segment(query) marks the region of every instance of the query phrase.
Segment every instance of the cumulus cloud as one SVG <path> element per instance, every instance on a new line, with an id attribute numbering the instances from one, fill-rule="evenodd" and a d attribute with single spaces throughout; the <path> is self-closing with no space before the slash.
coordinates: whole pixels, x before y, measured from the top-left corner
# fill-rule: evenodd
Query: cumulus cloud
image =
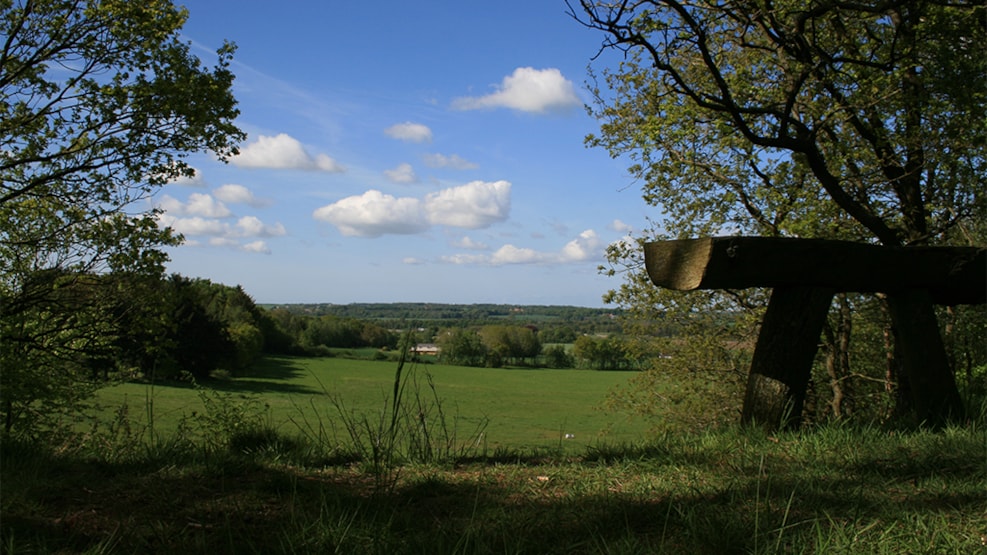
<path id="1" fill-rule="evenodd" d="M 218 236 L 226 234 L 229 228 L 228 224 L 219 220 L 197 217 L 176 217 L 165 214 L 159 217 L 159 221 L 165 226 L 171 228 L 182 235 L 201 236 Z"/>
<path id="2" fill-rule="evenodd" d="M 208 194 L 200 193 L 192 193 L 189 197 L 188 201 L 184 203 L 168 195 L 164 195 L 158 203 L 158 208 L 163 210 L 174 216 L 198 216 L 206 218 L 224 218 L 229 217 L 233 214 L 222 202 L 218 201 Z"/>
<path id="3" fill-rule="evenodd" d="M 463 158 L 455 154 L 448 156 L 437 153 L 423 155 L 423 158 L 426 165 L 433 168 L 443 168 L 445 167 L 464 170 L 477 168 L 478 165 Z"/>
<path id="4" fill-rule="evenodd" d="M 553 111 L 561 111 L 577 107 L 582 104 L 571 81 L 565 78 L 558 69 L 552 68 L 539 70 L 529 67 L 516 68 L 511 75 L 505 77 L 493 93 L 478 97 L 464 97 L 455 99 L 452 105 L 454 109 L 465 110 L 505 108 L 534 113 L 543 113 Z"/>
<path id="5" fill-rule="evenodd" d="M 602 258 L 604 246 L 594 230 L 588 229 L 562 247 L 559 252 L 549 252 L 507 244 L 488 255 L 480 254 L 456 254 L 442 257 L 440 261 L 453 264 L 473 264 L 496 265 L 519 264 L 558 264 L 575 263 Z"/>
<path id="6" fill-rule="evenodd" d="M 502 180 L 495 182 L 474 181 L 467 184 L 432 193 L 425 198 L 425 207 L 430 223 L 472 229 L 482 228 L 507 219 L 511 205 L 511 183 Z"/>
<path id="7" fill-rule="evenodd" d="M 394 125 L 384 130 L 385 134 L 392 138 L 406 142 L 421 143 L 427 143 L 432 141 L 432 131 L 426 126 L 422 124 L 410 122 L 403 123 Z"/>
<path id="8" fill-rule="evenodd" d="M 192 193 L 184 208 L 184 213 L 194 215 L 210 218 L 223 218 L 230 217 L 232 213 L 222 202 L 218 201 L 208 194 L 196 193 Z"/>
<path id="9" fill-rule="evenodd" d="M 244 216 L 238 220 L 232 231 L 237 237 L 276 237 L 286 235 L 286 230 L 282 224 L 278 223 L 271 225 L 264 224 L 261 220 L 254 216 Z"/>
<path id="10" fill-rule="evenodd" d="M 372 189 L 360 195 L 348 197 L 317 209 L 312 213 L 315 219 L 332 224 L 346 236 L 378 237 L 387 234 L 412 234 L 424 232 L 434 225 L 474 229 L 482 228 L 507 219 L 510 209 L 510 196 L 511 184 L 506 181 L 489 182 L 475 181 L 468 184 L 431 193 L 422 198 L 406 197 L 399 198 Z"/>
<path id="11" fill-rule="evenodd" d="M 254 216 L 242 216 L 232 224 L 229 218 L 234 215 L 225 205 L 207 194 L 193 193 L 185 203 L 165 194 L 156 205 L 161 212 L 157 215 L 159 227 L 168 227 L 186 237 L 204 237 L 206 242 L 194 239 L 188 240 L 185 244 L 191 246 L 205 246 L 233 248 L 247 252 L 260 253 L 271 252 L 265 242 L 256 240 L 241 244 L 242 240 L 282 236 L 287 234 L 285 227 L 280 223 L 266 224 Z M 249 200 L 236 185 L 220 194 L 227 198 L 239 201 Z"/>
<path id="12" fill-rule="evenodd" d="M 220 245 L 219 240 L 232 242 L 238 238 L 275 237 L 286 235 L 286 229 L 282 224 L 278 223 L 271 225 L 265 224 L 255 216 L 246 216 L 241 218 L 234 224 L 216 219 L 206 218 L 196 216 L 188 217 L 177 217 L 166 213 L 159 216 L 159 223 L 164 226 L 170 227 L 182 235 L 201 236 L 211 236 L 218 239 L 211 242 L 215 245 Z"/>
<path id="13" fill-rule="evenodd" d="M 597 258 L 603 251 L 603 243 L 594 230 L 588 229 L 579 234 L 579 236 L 568 243 L 564 246 L 560 254 L 560 262 L 579 262 Z"/>
<path id="14" fill-rule="evenodd" d="M 256 198 L 251 191 L 242 185 L 234 184 L 225 184 L 213 191 L 213 195 L 221 201 L 233 204 L 245 204 L 254 207 L 263 207 L 269 205 L 268 201 Z"/>
<path id="15" fill-rule="evenodd" d="M 359 196 L 352 196 L 322 207 L 314 211 L 313 215 L 315 219 L 329 223 L 338 228 L 342 234 L 349 236 L 376 237 L 386 234 L 413 234 L 425 231 L 429 226 L 420 200 L 415 198 L 399 198 L 374 190 L 370 190 Z"/>
<path id="16" fill-rule="evenodd" d="M 242 149 L 239 155 L 231 159 L 234 165 L 250 168 L 294 169 L 338 173 L 344 171 L 343 167 L 326 154 L 310 155 L 298 140 L 286 134 L 282 133 L 275 136 L 260 135 L 255 142 L 249 144 Z"/>
<path id="17" fill-rule="evenodd" d="M 413 168 L 409 163 L 403 163 L 393 169 L 384 171 L 385 176 L 391 181 L 395 183 L 408 184 L 417 182 L 418 180 Z"/>

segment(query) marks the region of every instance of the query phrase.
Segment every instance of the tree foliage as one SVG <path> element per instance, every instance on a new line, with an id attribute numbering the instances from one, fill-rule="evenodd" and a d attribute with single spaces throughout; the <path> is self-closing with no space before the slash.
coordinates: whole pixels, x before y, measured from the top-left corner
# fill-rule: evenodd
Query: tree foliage
<path id="1" fill-rule="evenodd" d="M 3 368 L 3 403 L 9 417 L 13 404 L 65 397 L 78 373 L 78 355 L 90 350 L 100 357 L 125 309 L 109 307 L 118 282 L 93 278 L 106 271 L 129 276 L 161 276 L 166 256 L 158 247 L 176 244 L 180 238 L 158 224 L 157 213 L 143 204 L 158 187 L 172 179 L 193 174 L 185 159 L 193 152 L 210 151 L 225 160 L 244 136 L 232 123 L 237 115 L 229 66 L 234 47 L 224 44 L 212 69 L 203 65 L 179 35 L 187 13 L 166 0 L 1 0 L 0 5 L 0 327 L 0 364 Z"/>
<path id="2" fill-rule="evenodd" d="M 941 241 L 946 231 L 983 214 L 987 141 L 984 61 L 977 46 L 986 39 L 982 2 L 759 2 L 655 1 L 599 3 L 582 1 L 586 24 L 607 33 L 605 46 L 623 50 L 627 57 L 616 70 L 603 73 L 614 98 L 598 96 L 602 135 L 591 137 L 589 143 L 636 159 L 632 174 L 643 181 L 646 199 L 664 209 L 667 224 L 674 233 L 707 234 L 731 227 L 771 234 L 854 235 L 892 245 Z"/>
<path id="3" fill-rule="evenodd" d="M 892 0 L 867 2 L 817 1 L 734 2 L 659 0 L 601 2 L 582 0 L 570 15 L 605 36 L 601 52 L 615 50 L 624 56 L 617 66 L 603 70 L 596 84 L 594 114 L 600 121 L 600 134 L 587 137 L 588 144 L 630 159 L 630 174 L 642 184 L 645 201 L 661 210 L 655 228 L 644 233 L 640 240 L 735 233 L 848 239 L 890 245 L 985 244 L 976 231 L 987 218 L 987 70 L 980 45 L 987 41 L 984 3 Z M 608 296 L 653 323 L 656 310 L 704 311 L 727 308 L 759 308 L 757 294 L 706 292 L 685 295 L 655 290 L 644 274 L 639 245 L 631 242 L 610 247 L 611 273 L 627 268 L 627 281 Z M 889 299 L 897 333 L 907 320 L 935 322 L 928 299 Z M 941 399 L 930 401 L 925 417 L 956 409 L 950 375 L 935 375 Z M 833 349 L 850 345 L 838 332 L 825 337 Z M 924 336 L 939 337 L 933 323 Z M 912 376 L 922 377 L 923 370 L 912 368 Z"/>
<path id="4" fill-rule="evenodd" d="M 437 337 L 437 344 L 440 349 L 442 361 L 450 364 L 468 366 L 482 366 L 487 362 L 488 350 L 480 336 L 473 329 L 455 328 L 448 328 L 440 331 Z"/>

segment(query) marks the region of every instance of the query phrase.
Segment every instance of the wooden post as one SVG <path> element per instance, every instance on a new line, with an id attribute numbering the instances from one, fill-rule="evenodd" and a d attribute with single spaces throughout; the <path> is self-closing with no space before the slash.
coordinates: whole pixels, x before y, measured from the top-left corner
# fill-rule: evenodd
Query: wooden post
<path id="1" fill-rule="evenodd" d="M 888 294 L 888 301 L 896 349 L 901 356 L 900 362 L 909 383 L 912 401 L 920 423 L 938 428 L 950 422 L 960 422 L 965 416 L 965 411 L 945 349 L 930 295 L 926 290 L 914 289 Z"/>
<path id="2" fill-rule="evenodd" d="M 741 420 L 742 424 L 762 426 L 768 430 L 799 427 L 808 383 L 822 328 L 835 292 L 832 288 L 808 287 L 778 287 L 773 290 L 753 355 Z"/>

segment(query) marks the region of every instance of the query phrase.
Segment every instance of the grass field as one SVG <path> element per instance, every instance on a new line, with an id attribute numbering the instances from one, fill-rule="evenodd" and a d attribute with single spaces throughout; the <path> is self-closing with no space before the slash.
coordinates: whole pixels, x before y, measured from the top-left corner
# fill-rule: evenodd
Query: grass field
<path id="1" fill-rule="evenodd" d="M 210 383 L 221 388 L 119 386 L 101 392 L 112 426 L 47 442 L 8 437 L 0 446 L 0 553 L 377 554 L 823 554 L 987 554 L 987 420 L 982 413 L 967 425 L 938 431 L 885 429 L 878 426 L 834 424 L 770 435 L 755 427 L 671 432 L 644 441 L 643 426 L 594 410 L 609 388 L 629 376 L 599 372 L 471 369 L 430 365 L 416 368 L 430 371 L 443 402 L 468 425 L 486 416 L 491 421 L 485 431 L 499 447 L 466 457 L 372 459 L 372 449 L 337 457 L 320 445 L 290 438 L 300 421 L 346 420 L 329 400 L 334 394 L 345 401 L 344 414 L 378 414 L 393 385 L 395 364 L 352 360 L 273 358 L 251 377 Z M 122 433 L 120 426 L 146 430 L 145 399 L 154 400 L 155 430 L 175 429 L 202 418 L 219 428 L 217 437 L 195 436 L 196 441 L 147 441 L 147 433 Z M 405 393 L 407 403 L 422 396 Z"/>
<path id="2" fill-rule="evenodd" d="M 483 444 L 490 450 L 548 448 L 582 452 L 590 445 L 637 443 L 645 438 L 647 423 L 601 410 L 607 393 L 615 386 L 624 384 L 631 374 L 627 372 L 605 372 L 585 370 L 513 369 L 476 368 L 406 363 L 403 370 L 406 397 L 434 398 L 425 378 L 430 373 L 448 422 L 464 440 L 482 428 Z M 250 402 L 267 412 L 266 417 L 282 432 L 290 434 L 306 423 L 319 422 L 327 427 L 339 426 L 339 413 L 330 396 L 340 399 L 345 409 L 371 415 L 380 412 L 391 400 L 396 368 L 395 362 L 328 358 L 269 357 L 246 377 L 209 382 L 207 388 L 228 393 L 234 401 Z M 201 399 L 190 386 L 168 385 L 124 384 L 100 391 L 100 403 L 110 412 L 126 402 L 136 425 L 147 422 L 146 400 L 153 400 L 154 427 L 158 433 L 169 434 L 183 417 L 204 412 Z"/>

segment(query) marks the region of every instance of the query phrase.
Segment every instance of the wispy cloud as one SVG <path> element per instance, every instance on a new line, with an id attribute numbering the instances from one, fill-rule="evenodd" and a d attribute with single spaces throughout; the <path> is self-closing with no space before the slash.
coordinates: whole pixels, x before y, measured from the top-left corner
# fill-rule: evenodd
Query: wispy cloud
<path id="1" fill-rule="evenodd" d="M 456 98 L 451 105 L 456 110 L 467 110 L 505 108 L 533 113 L 542 113 L 568 110 L 582 105 L 572 82 L 565 78 L 558 69 L 552 68 L 539 70 L 529 67 L 522 67 L 516 69 L 511 75 L 504 77 L 501 84 L 493 93 L 484 96 Z"/>
<path id="2" fill-rule="evenodd" d="M 579 234 L 576 238 L 565 244 L 559 251 L 549 252 L 507 244 L 488 254 L 456 254 L 440 257 L 442 262 L 453 264 L 507 265 L 520 264 L 558 264 L 575 263 L 601 259 L 603 255 L 604 245 L 594 230 L 588 229 Z"/>
<path id="3" fill-rule="evenodd" d="M 470 169 L 476 169 L 478 165 L 455 154 L 447 156 L 439 153 L 432 153 L 423 155 L 423 159 L 426 165 L 433 168 L 449 168 L 465 170 Z"/>
<path id="4" fill-rule="evenodd" d="M 239 155 L 230 159 L 233 164 L 240 167 L 253 168 L 292 169 L 338 173 L 343 172 L 344 168 L 333 159 L 325 154 L 310 155 L 298 140 L 286 134 L 282 133 L 275 136 L 260 135 L 255 142 L 249 144 L 242 148 Z"/>

